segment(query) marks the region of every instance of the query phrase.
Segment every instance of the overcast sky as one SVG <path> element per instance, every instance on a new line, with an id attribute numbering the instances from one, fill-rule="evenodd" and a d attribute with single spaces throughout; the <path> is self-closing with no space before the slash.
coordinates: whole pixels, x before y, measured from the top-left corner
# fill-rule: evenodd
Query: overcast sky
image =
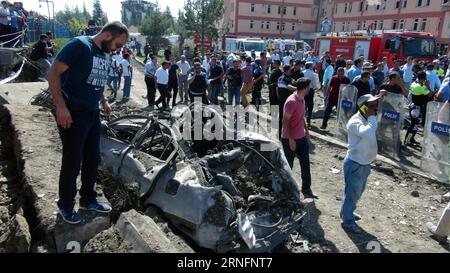
<path id="1" fill-rule="evenodd" d="M 121 0 L 100 0 L 102 8 L 107 14 L 110 21 L 121 20 Z M 40 0 L 44 2 L 39 2 L 39 0 L 22 0 L 25 9 L 30 10 L 38 11 L 42 15 L 48 16 L 48 12 L 47 5 L 44 0 Z M 166 10 L 165 9 L 167 5 L 170 9 L 173 16 L 177 16 L 178 10 L 182 8 L 184 4 L 184 0 L 162 0 L 160 1 L 152 0 L 147 1 L 155 3 L 158 2 L 162 10 Z M 66 0 L 53 0 L 54 3 L 55 13 L 60 10 L 63 10 L 66 4 L 70 7 L 75 7 L 77 4 L 81 9 L 83 6 L 83 0 L 72 0 L 70 1 Z M 91 0 L 84 0 L 87 8 L 90 12 L 92 11 L 93 1 Z M 52 15 L 52 5 L 53 4 L 49 3 L 50 8 L 50 12 Z"/>

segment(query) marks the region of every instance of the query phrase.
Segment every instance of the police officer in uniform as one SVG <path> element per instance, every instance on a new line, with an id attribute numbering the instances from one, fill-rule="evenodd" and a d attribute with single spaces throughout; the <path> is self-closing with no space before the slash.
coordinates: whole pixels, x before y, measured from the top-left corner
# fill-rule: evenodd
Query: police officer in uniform
<path id="1" fill-rule="evenodd" d="M 196 97 L 200 97 L 202 99 L 202 103 L 205 104 L 209 104 L 209 103 L 207 96 L 208 92 L 209 94 L 208 85 L 208 81 L 206 73 L 202 70 L 201 63 L 199 62 L 195 62 L 194 65 L 194 71 L 190 73 L 189 78 L 188 76 L 189 94 L 191 103 L 193 103 Z"/>
<path id="2" fill-rule="evenodd" d="M 404 144 L 406 145 L 419 144 L 414 138 L 417 132 L 420 122 L 425 120 L 426 109 L 426 105 L 432 98 L 433 93 L 429 90 L 427 77 L 426 73 L 423 71 L 417 74 L 417 79 L 411 86 L 411 96 L 412 102 L 409 106 L 409 113 L 411 122 L 406 134 Z"/>

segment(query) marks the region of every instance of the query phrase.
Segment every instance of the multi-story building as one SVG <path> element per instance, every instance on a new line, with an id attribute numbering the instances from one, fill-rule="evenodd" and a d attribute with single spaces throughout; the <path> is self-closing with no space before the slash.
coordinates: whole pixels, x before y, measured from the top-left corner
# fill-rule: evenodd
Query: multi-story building
<path id="1" fill-rule="evenodd" d="M 334 0 L 333 15 L 331 19 L 333 25 L 332 30 L 335 32 L 347 32 L 357 30 L 390 30 L 394 29 L 411 31 L 428 32 L 434 34 L 439 44 L 439 51 L 443 52 L 447 51 L 450 41 L 450 0 L 376 0 L 368 1 Z"/>
<path id="2" fill-rule="evenodd" d="M 129 26 L 136 26 L 140 24 L 148 14 L 149 14 L 156 8 L 156 4 L 141 0 L 127 0 L 121 2 L 122 8 L 121 12 L 122 14 L 122 22 Z"/>
<path id="3" fill-rule="evenodd" d="M 327 7 L 331 0 L 234 0 L 224 0 L 224 6 L 225 10 L 224 13 L 223 24 L 227 26 L 230 34 L 234 34 L 240 37 L 279 38 L 294 38 L 298 32 L 316 32 L 320 30 L 320 23 L 322 19 L 327 13 Z"/>

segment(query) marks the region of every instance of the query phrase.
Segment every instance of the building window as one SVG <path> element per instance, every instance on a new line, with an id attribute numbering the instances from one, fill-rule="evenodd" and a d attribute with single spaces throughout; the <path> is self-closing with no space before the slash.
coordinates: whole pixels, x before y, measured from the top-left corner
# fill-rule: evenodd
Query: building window
<path id="1" fill-rule="evenodd" d="M 285 25 L 284 21 L 281 25 L 282 31 L 286 30 L 285 29 Z"/>
<path id="2" fill-rule="evenodd" d="M 398 20 L 393 20 L 392 27 L 392 29 L 397 29 Z"/>
<path id="3" fill-rule="evenodd" d="M 426 6 L 430 6 L 430 4 L 431 0 L 427 0 L 426 5 Z"/>
<path id="4" fill-rule="evenodd" d="M 292 23 L 292 31 L 295 31 L 295 23 Z"/>
<path id="5" fill-rule="evenodd" d="M 408 1 L 407 0 L 403 0 L 403 8 L 406 8 L 407 6 Z"/>
<path id="6" fill-rule="evenodd" d="M 270 29 L 270 23 L 268 20 L 266 23 L 266 29 Z"/>
<path id="7" fill-rule="evenodd" d="M 267 5 L 267 13 L 270 14 L 271 12 L 271 5 Z"/>
<path id="8" fill-rule="evenodd" d="M 333 32 L 336 32 L 336 23 L 334 23 L 333 26 Z"/>
<path id="9" fill-rule="evenodd" d="M 425 31 L 426 30 L 427 20 L 428 19 L 422 19 L 420 30 L 421 31 Z"/>
<path id="10" fill-rule="evenodd" d="M 251 11 L 252 13 L 255 12 L 255 4 L 251 4 Z"/>
<path id="11" fill-rule="evenodd" d="M 363 26 L 362 27 L 364 31 L 366 28 L 366 21 L 363 21 Z"/>
<path id="12" fill-rule="evenodd" d="M 376 19 L 373 23 L 373 30 L 377 30 L 378 25 L 378 21 Z"/>
<path id="13" fill-rule="evenodd" d="M 250 29 L 253 29 L 254 25 L 254 21 L 252 19 L 250 22 Z"/>
<path id="14" fill-rule="evenodd" d="M 344 6 L 344 13 L 347 13 L 348 9 L 348 3 L 345 3 Z"/>
<path id="15" fill-rule="evenodd" d="M 335 9 L 334 13 L 337 14 L 338 10 L 338 4 L 335 4 Z"/>
<path id="16" fill-rule="evenodd" d="M 399 9 L 400 7 L 400 0 L 396 0 L 395 7 L 395 9 Z"/>
<path id="17" fill-rule="evenodd" d="M 352 8 L 353 2 L 350 2 L 349 5 L 349 11 L 347 12 L 351 13 L 352 12 Z"/>
<path id="18" fill-rule="evenodd" d="M 264 21 L 261 21 L 261 29 L 264 29 Z"/>
<path id="19" fill-rule="evenodd" d="M 369 6 L 368 2 L 366 1 L 365 7 L 365 11 L 367 11 Z"/>
<path id="20" fill-rule="evenodd" d="M 276 30 L 280 30 L 280 22 L 277 22 L 276 29 Z"/>
<path id="21" fill-rule="evenodd" d="M 420 19 L 415 19 L 414 21 L 413 30 L 416 31 L 418 30 L 419 20 Z"/>
<path id="22" fill-rule="evenodd" d="M 287 11 L 287 7 L 283 7 L 283 15 L 286 15 Z"/>
<path id="23" fill-rule="evenodd" d="M 381 6 L 380 2 L 379 4 L 378 2 L 376 5 L 376 10 L 380 10 Z"/>
<path id="24" fill-rule="evenodd" d="M 386 9 L 387 4 L 387 0 L 383 0 L 383 3 L 381 5 L 381 9 L 384 10 Z"/>
<path id="25" fill-rule="evenodd" d="M 281 6 L 278 6 L 278 14 L 281 14 Z"/>
<path id="26" fill-rule="evenodd" d="M 296 7 L 294 7 L 293 12 L 294 17 L 296 14 L 297 16 L 297 11 Z"/>
<path id="27" fill-rule="evenodd" d="M 362 12 L 364 7 L 364 1 L 361 1 L 359 7 L 359 12 Z"/>
<path id="28" fill-rule="evenodd" d="M 423 1 L 421 0 L 417 0 L 417 7 L 421 7 L 423 3 Z"/>
<path id="29" fill-rule="evenodd" d="M 379 22 L 379 28 L 381 31 L 384 27 L 384 22 L 385 21 L 381 20 Z"/>
<path id="30" fill-rule="evenodd" d="M 345 31 L 345 22 L 343 22 L 342 25 L 341 31 Z"/>
<path id="31" fill-rule="evenodd" d="M 401 19 L 399 25 L 399 29 L 404 29 L 405 21 L 404 19 Z"/>
<path id="32" fill-rule="evenodd" d="M 361 21 L 358 21 L 357 24 L 357 30 L 361 30 Z"/>

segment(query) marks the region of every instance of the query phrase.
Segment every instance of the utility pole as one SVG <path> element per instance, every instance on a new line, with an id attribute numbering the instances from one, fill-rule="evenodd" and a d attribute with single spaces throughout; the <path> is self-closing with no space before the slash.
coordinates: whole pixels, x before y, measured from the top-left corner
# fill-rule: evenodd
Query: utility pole
<path id="1" fill-rule="evenodd" d="M 54 9 L 54 3 L 53 1 L 45 0 L 39 0 L 39 2 L 45 2 L 47 4 L 48 12 L 48 17 L 50 22 L 50 10 L 49 3 L 53 4 L 52 5 L 52 13 L 53 11 L 52 16 L 53 14 L 52 19 L 52 30 L 53 38 L 56 38 L 55 28 L 55 24 Z"/>

